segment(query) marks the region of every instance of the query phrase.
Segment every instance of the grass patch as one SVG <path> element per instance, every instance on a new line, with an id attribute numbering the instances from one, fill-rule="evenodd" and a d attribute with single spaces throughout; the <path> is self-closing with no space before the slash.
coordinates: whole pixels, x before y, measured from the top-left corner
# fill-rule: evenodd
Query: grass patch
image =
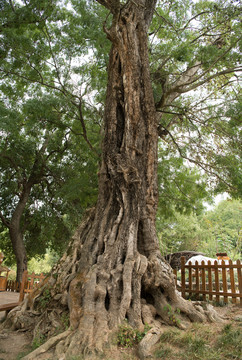
<path id="1" fill-rule="evenodd" d="M 43 344 L 44 344 L 47 339 L 46 338 L 43 334 L 39 333 L 37 333 L 36 337 L 33 339 L 31 347 L 32 348 L 31 350 L 33 351 L 39 347 Z"/>
<path id="2" fill-rule="evenodd" d="M 17 356 L 16 360 L 20 360 L 30 353 L 31 351 L 31 349 L 24 351 L 19 353 Z"/>
<path id="3" fill-rule="evenodd" d="M 162 334 L 159 344 L 154 354 L 155 359 L 177 360 L 175 359 L 184 360 L 240 360 L 241 352 L 242 337 L 240 325 L 235 323 L 231 323 L 221 327 L 220 329 L 219 324 L 194 324 L 189 330 L 185 331 L 174 329 L 168 331 Z"/>
<path id="4" fill-rule="evenodd" d="M 223 353 L 226 359 L 241 359 L 242 349 L 242 334 L 241 330 L 238 325 L 237 327 L 233 327 L 232 324 L 227 324 L 223 329 L 217 341 L 217 349 L 221 348 L 223 349 Z"/>
<path id="5" fill-rule="evenodd" d="M 158 359 L 166 359 L 168 355 L 170 355 L 172 351 L 169 347 L 165 346 L 162 346 L 160 349 L 155 352 L 155 358 Z"/>

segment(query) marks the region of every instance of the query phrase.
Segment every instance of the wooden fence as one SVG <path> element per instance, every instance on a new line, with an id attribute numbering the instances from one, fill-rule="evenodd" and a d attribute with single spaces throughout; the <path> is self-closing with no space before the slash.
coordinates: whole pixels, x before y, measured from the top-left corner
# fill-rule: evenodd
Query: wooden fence
<path id="1" fill-rule="evenodd" d="M 38 286 L 41 281 L 45 278 L 45 276 L 42 272 L 40 275 L 36 275 L 34 272 L 31 274 L 27 274 L 27 279 L 25 282 L 24 289 L 24 293 L 28 293 L 33 290 L 36 286 Z M 20 290 L 20 285 L 17 281 L 11 280 L 7 280 L 6 286 L 6 290 L 4 291 L 8 291 L 19 292 Z"/>
<path id="2" fill-rule="evenodd" d="M 3 291 L 7 290 L 6 289 L 7 281 L 7 276 L 0 276 L 0 292 Z"/>
<path id="3" fill-rule="evenodd" d="M 177 288 L 181 291 L 183 298 L 187 297 L 186 293 L 190 298 L 194 293 L 197 298 L 202 294 L 204 302 L 207 298 L 211 301 L 215 299 L 218 303 L 223 296 L 224 303 L 228 303 L 228 298 L 232 298 L 232 303 L 236 303 L 238 298 L 242 307 L 242 284 L 241 271 L 242 265 L 239 259 L 235 264 L 230 260 L 228 264 L 223 261 L 219 264 L 216 260 L 213 265 L 209 260 L 206 265 L 203 260 L 199 265 L 197 261 L 194 266 L 190 261 L 188 265 L 185 265 L 185 257 L 181 257 L 181 285 L 179 289 L 177 279 L 176 280 Z"/>

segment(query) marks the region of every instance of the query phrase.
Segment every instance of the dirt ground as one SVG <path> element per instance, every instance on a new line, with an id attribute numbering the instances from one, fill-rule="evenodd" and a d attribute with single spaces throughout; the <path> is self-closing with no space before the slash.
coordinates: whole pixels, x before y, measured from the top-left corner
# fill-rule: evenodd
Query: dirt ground
<path id="1" fill-rule="evenodd" d="M 2 330 L 0 333 L 0 360 L 19 360 L 30 351 L 31 347 L 31 336 L 28 332 L 18 331 Z M 106 355 L 105 360 L 135 360 L 139 359 L 139 358 L 135 349 L 118 349 L 114 346 L 113 349 L 109 349 L 107 356 Z M 237 305 L 230 305 L 223 307 L 217 307 L 216 309 L 219 314 L 225 317 L 225 324 L 230 322 L 238 317 L 242 318 L 242 309 Z M 44 355 L 41 359 L 45 359 L 54 360 L 51 353 L 49 353 Z M 215 332 L 216 330 L 217 324 L 211 323 L 208 327 L 214 327 Z M 101 359 L 104 359 L 103 354 Z M 3 315 L 1 313 L 1 318 Z"/>
<path id="2" fill-rule="evenodd" d="M 19 353 L 22 353 L 26 351 L 28 347 L 30 347 L 31 342 L 31 338 L 28 333 L 12 331 L 8 331 L 0 334 L 0 360 L 16 360 L 21 358 L 17 356 L 22 354 Z"/>

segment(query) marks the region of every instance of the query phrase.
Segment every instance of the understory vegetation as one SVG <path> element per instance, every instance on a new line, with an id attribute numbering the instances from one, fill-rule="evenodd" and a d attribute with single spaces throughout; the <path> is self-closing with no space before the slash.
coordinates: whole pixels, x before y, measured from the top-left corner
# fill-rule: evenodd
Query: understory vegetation
<path id="1" fill-rule="evenodd" d="M 199 324 L 195 324 L 186 332 L 177 329 L 167 330 L 162 335 L 159 344 L 155 353 L 154 358 L 159 359 L 173 360 L 177 359 L 182 360 L 184 359 L 189 360 L 215 360 L 232 359 L 239 360 L 241 355 L 241 346 L 242 340 L 241 327 L 241 323 L 231 323 L 224 326 L 218 327 L 215 333 L 215 329 L 208 324 L 203 325 Z"/>
<path id="2" fill-rule="evenodd" d="M 148 324 L 145 325 L 144 330 L 145 331 L 140 331 L 137 329 L 132 328 L 127 322 L 124 322 L 119 328 L 119 330 L 117 336 L 117 345 L 121 347 L 127 348 L 132 347 L 140 342 L 151 328 Z"/>
<path id="3" fill-rule="evenodd" d="M 227 252 L 228 256 L 234 261 L 241 258 L 242 232 L 242 225 L 241 221 L 242 215 L 242 201 L 228 199 L 222 201 L 213 209 L 199 215 L 193 214 L 182 214 L 176 211 L 171 217 L 165 218 L 161 216 L 157 218 L 157 227 L 160 239 L 160 243 L 161 253 L 164 255 L 178 251 L 187 250 L 202 252 L 209 257 L 216 257 L 216 252 Z"/>
<path id="4" fill-rule="evenodd" d="M 241 329 L 242 323 L 238 321 L 230 321 L 229 323 L 223 324 L 194 324 L 186 331 L 175 328 L 168 327 L 162 334 L 153 354 L 153 359 L 180 360 L 239 360 L 241 355 L 241 350 L 242 336 Z M 139 330 L 131 328 L 128 324 L 124 323 L 120 327 L 113 341 L 113 345 L 118 345 L 118 350 L 114 350 L 112 345 L 95 359 L 116 360 L 136 360 L 139 358 L 137 354 L 137 346 L 149 329 L 148 325 L 142 333 Z M 42 344 L 43 339 L 37 338 L 33 340 L 31 348 L 19 354 L 18 360 L 22 359 L 29 351 L 34 349 Z M 73 357 L 67 360 L 81 360 L 86 359 L 82 355 Z"/>

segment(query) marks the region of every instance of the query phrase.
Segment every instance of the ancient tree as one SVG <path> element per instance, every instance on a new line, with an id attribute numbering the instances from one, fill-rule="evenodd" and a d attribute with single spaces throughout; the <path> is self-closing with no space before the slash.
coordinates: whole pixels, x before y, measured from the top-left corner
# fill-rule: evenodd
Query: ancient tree
<path id="1" fill-rule="evenodd" d="M 206 317 L 205 313 L 198 309 L 190 302 L 186 302 L 176 291 L 172 271 L 168 263 L 161 257 L 156 233 L 155 222 L 158 199 L 157 170 L 158 156 L 158 135 L 168 134 L 170 130 L 159 127 L 160 117 L 156 111 L 177 98 L 182 91 L 196 80 L 200 64 L 196 63 L 165 92 L 159 102 L 155 105 L 150 73 L 147 35 L 156 4 L 155 0 L 128 1 L 124 4 L 116 0 L 99 0 L 99 3 L 108 9 L 112 15 L 112 27 L 104 26 L 104 30 L 112 45 L 109 56 L 108 77 L 104 123 L 105 132 L 102 147 L 102 157 L 99 175 L 99 194 L 96 206 L 89 211 L 74 235 L 65 254 L 54 269 L 42 288 L 36 292 L 12 318 L 16 328 L 26 326 L 28 312 L 41 306 L 46 291 L 50 291 L 51 299 L 48 305 L 52 312 L 44 312 L 39 319 L 35 312 L 36 319 L 31 318 L 34 324 L 51 339 L 46 342 L 46 347 L 56 345 L 56 350 L 70 355 L 95 349 L 101 350 L 110 333 L 118 327 L 125 319 L 135 328 L 142 328 L 147 321 L 152 326 L 172 322 L 166 310 L 167 303 L 175 310 L 180 309 L 180 317 L 195 321 L 204 321 Z M 68 311 L 70 318 L 70 326 L 68 331 L 52 339 L 56 325 L 56 320 L 62 311 Z"/>

